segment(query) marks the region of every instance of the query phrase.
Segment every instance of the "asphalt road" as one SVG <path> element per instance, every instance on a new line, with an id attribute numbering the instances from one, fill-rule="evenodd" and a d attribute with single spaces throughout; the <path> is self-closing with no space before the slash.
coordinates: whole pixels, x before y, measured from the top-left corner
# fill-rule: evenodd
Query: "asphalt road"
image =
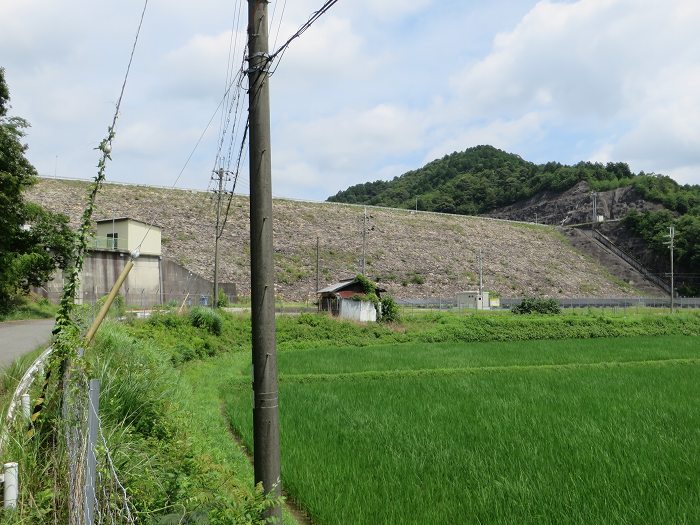
<path id="1" fill-rule="evenodd" d="M 54 319 L 43 319 L 39 320 L 15 321 L 0 322 L 0 368 L 5 368 L 10 364 L 18 357 L 33 350 L 39 346 L 47 343 L 50 339 L 52 330 L 54 326 Z"/>

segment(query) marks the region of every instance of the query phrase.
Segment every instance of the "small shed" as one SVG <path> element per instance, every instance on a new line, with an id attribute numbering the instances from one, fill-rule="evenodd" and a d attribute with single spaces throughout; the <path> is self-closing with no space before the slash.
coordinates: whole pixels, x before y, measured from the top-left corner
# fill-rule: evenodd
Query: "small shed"
<path id="1" fill-rule="evenodd" d="M 460 308 L 464 308 L 480 310 L 486 310 L 490 309 L 489 292 L 481 292 L 477 291 L 465 291 L 457 293 L 456 297 L 457 307 Z"/>
<path id="2" fill-rule="evenodd" d="M 349 278 L 330 285 L 318 291 L 319 299 L 319 307 L 321 311 L 328 311 L 333 315 L 346 319 L 364 322 L 372 322 L 377 320 L 377 313 L 373 303 L 366 301 L 359 301 L 352 299 L 355 296 L 364 293 L 364 288 L 361 282 L 356 278 Z M 378 298 L 380 298 L 380 294 L 387 290 L 377 287 L 376 289 Z"/>
<path id="3" fill-rule="evenodd" d="M 96 220 L 96 234 L 93 249 L 110 250 L 126 252 L 133 252 L 138 246 L 141 254 L 161 256 L 161 227 L 126 217 Z"/>

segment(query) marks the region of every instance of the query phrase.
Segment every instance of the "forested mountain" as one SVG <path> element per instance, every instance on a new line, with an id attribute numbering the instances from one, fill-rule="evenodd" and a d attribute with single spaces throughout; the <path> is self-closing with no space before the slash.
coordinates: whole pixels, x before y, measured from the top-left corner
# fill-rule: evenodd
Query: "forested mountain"
<path id="1" fill-rule="evenodd" d="M 664 244 L 669 225 L 676 226 L 677 261 L 688 269 L 700 268 L 700 185 L 680 185 L 668 176 L 640 172 L 634 175 L 626 163 L 602 163 L 580 162 L 572 166 L 551 162 L 544 164 L 534 164 L 514 155 L 490 146 L 477 146 L 461 152 L 456 152 L 431 162 L 419 169 L 408 172 L 390 181 L 378 181 L 355 185 L 330 197 L 329 201 L 403 208 L 472 215 L 483 214 L 522 201 L 542 192 L 562 192 L 585 180 L 591 189 L 601 191 L 630 186 L 645 200 L 663 205 L 665 209 L 658 211 L 630 211 L 623 224 L 647 242 L 651 249 L 659 253 L 668 251 Z"/>
<path id="2" fill-rule="evenodd" d="M 352 203 L 404 208 L 412 208 L 418 205 L 419 210 L 464 214 L 480 214 L 527 198 L 543 190 L 562 191 L 585 179 L 594 189 L 608 189 L 629 184 L 634 177 L 626 163 L 609 163 L 605 165 L 599 163 L 581 162 L 571 167 L 555 162 L 539 165 L 524 160 L 517 155 L 508 153 L 491 146 L 477 146 L 462 152 L 454 153 L 429 163 L 422 168 L 409 172 L 390 181 L 379 181 L 355 185 L 330 197 L 327 201 Z"/>

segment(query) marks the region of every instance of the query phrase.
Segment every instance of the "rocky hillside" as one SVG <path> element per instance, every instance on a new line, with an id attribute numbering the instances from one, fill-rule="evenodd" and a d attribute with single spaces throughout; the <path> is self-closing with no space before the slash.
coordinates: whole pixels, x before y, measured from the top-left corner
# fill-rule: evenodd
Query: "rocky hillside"
<path id="1" fill-rule="evenodd" d="M 478 249 L 484 251 L 484 283 L 486 288 L 505 296 L 540 294 L 563 297 L 588 296 L 629 296 L 638 293 L 629 284 L 614 278 L 590 258 L 576 251 L 554 227 L 513 223 L 490 219 L 369 207 L 368 211 L 366 275 L 377 280 L 397 298 L 434 297 L 452 297 L 458 291 L 478 287 Z M 330 203 L 311 203 L 277 199 L 274 203 L 275 254 L 278 295 L 287 300 L 304 300 L 314 293 L 316 270 L 316 238 L 320 239 L 320 286 L 357 274 L 362 251 L 363 207 L 354 205 Z M 210 193 L 113 184 L 106 186 L 98 197 L 96 219 L 127 216 L 146 222 L 153 222 L 162 228 L 163 254 L 201 275 L 211 279 L 213 264 L 214 207 Z M 236 196 L 233 200 L 226 229 L 221 242 L 221 280 L 235 282 L 242 295 L 250 294 L 248 197 Z M 85 182 L 43 179 L 27 193 L 28 198 L 52 210 L 67 213 L 75 225 L 83 209 L 88 186 Z"/>
<path id="2" fill-rule="evenodd" d="M 593 221 L 593 200 L 592 191 L 587 181 L 582 181 L 565 191 L 542 191 L 527 199 L 508 206 L 502 207 L 484 215 L 491 217 L 521 221 L 528 221 L 554 225 L 565 225 L 585 223 Z M 632 209 L 639 211 L 653 211 L 663 209 L 663 205 L 647 201 L 631 185 L 606 191 L 596 191 L 596 206 L 597 214 L 604 217 L 605 221 L 621 219 Z"/>

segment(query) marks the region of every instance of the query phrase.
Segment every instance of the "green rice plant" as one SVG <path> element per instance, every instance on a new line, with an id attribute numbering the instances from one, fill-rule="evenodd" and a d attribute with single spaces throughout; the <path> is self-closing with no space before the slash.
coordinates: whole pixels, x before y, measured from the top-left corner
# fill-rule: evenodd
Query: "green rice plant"
<path id="1" fill-rule="evenodd" d="M 435 523 L 695 523 L 700 521 L 700 404 L 700 351 L 693 337 L 655 339 L 538 342 L 462 346 L 461 360 L 458 349 L 432 345 L 387 347 L 346 350 L 339 368 L 351 373 L 330 372 L 332 358 L 319 364 L 320 352 L 289 352 L 280 359 L 280 399 L 284 485 L 292 497 L 303 504 L 315 522 L 331 524 L 396 523 L 414 524 Z M 249 388 L 242 379 L 225 392 L 230 419 L 248 447 L 252 444 Z M 386 373 L 352 374 L 367 369 L 368 358 Z M 398 372 L 390 366 L 394 358 L 405 366 Z M 419 373 L 425 365 L 435 367 L 427 373 Z M 450 361 L 436 368 L 445 356 Z"/>

